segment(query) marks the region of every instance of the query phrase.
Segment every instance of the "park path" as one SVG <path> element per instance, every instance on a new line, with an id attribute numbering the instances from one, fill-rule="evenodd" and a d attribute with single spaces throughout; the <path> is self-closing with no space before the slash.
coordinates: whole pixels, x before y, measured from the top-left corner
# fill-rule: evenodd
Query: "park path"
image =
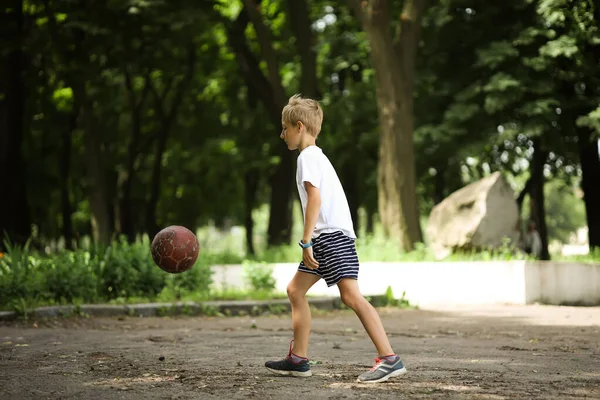
<path id="1" fill-rule="evenodd" d="M 450 308 L 445 310 L 379 309 L 395 350 L 403 356 L 409 374 L 380 385 L 362 385 L 355 382 L 357 375 L 370 367 L 375 356 L 372 345 L 355 315 L 348 311 L 314 312 L 310 351 L 314 376 L 307 379 L 271 376 L 263 366 L 265 360 L 285 356 L 291 336 L 290 315 L 253 317 L 103 318 L 78 318 L 6 323 L 0 326 L 0 399 L 258 399 L 263 400 L 307 398 L 326 399 L 600 399 L 600 308 L 536 306 L 497 306 L 470 308 Z"/>

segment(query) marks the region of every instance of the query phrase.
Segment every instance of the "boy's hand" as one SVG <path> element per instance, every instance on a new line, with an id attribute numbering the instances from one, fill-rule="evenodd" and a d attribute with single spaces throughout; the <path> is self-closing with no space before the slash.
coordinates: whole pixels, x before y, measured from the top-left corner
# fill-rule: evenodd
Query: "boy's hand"
<path id="1" fill-rule="evenodd" d="M 312 247 L 308 247 L 308 248 L 303 249 L 303 261 L 305 266 L 311 270 L 317 269 L 319 266 L 319 264 L 315 259 L 313 255 L 313 251 Z"/>

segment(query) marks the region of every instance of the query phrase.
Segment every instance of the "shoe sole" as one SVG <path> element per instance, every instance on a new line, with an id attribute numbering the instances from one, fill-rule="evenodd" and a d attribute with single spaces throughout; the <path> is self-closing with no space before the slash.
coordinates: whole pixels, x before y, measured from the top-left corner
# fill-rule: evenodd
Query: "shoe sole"
<path id="1" fill-rule="evenodd" d="M 303 372 L 299 371 L 293 371 L 277 370 L 266 367 L 268 368 L 266 369 L 273 373 L 279 375 L 287 376 L 300 377 L 308 377 L 312 376 L 312 371 L 307 371 Z"/>
<path id="2" fill-rule="evenodd" d="M 384 382 L 393 377 L 399 376 L 403 375 L 407 373 L 407 371 L 405 367 L 401 368 L 403 369 L 397 370 L 377 380 L 363 381 L 357 378 L 357 382 L 362 383 L 368 384 L 371 383 L 379 383 Z"/>

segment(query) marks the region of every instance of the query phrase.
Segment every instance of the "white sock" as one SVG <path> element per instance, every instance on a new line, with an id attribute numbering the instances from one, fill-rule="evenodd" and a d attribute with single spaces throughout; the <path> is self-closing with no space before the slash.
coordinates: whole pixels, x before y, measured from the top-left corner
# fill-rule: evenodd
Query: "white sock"
<path id="1" fill-rule="evenodd" d="M 292 353 L 291 356 L 292 361 L 295 363 L 299 363 L 303 361 L 308 360 L 307 358 L 296 356 L 296 355 Z"/>

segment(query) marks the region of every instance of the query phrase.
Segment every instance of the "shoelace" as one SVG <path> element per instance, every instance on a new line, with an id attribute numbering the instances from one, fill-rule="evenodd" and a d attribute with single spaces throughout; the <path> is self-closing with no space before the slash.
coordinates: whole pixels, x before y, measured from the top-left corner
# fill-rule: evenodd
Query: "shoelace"
<path id="1" fill-rule="evenodd" d="M 286 357 L 286 359 L 288 359 L 292 361 L 294 363 L 296 363 L 293 358 L 292 356 L 293 354 L 292 352 L 294 340 L 291 340 L 290 342 L 290 346 L 288 354 Z M 298 357 L 299 358 L 303 358 L 301 357 L 300 357 L 294 354 L 294 356 Z M 308 360 L 307 358 L 306 360 Z"/>
<path id="2" fill-rule="evenodd" d="M 375 365 L 369 370 L 372 372 L 376 370 L 385 360 L 378 357 L 376 358 L 375 359 Z"/>
<path id="3" fill-rule="evenodd" d="M 286 358 L 290 359 L 291 361 L 292 357 L 292 352 L 293 344 L 294 340 L 291 340 L 290 343 L 289 350 L 288 354 Z"/>

